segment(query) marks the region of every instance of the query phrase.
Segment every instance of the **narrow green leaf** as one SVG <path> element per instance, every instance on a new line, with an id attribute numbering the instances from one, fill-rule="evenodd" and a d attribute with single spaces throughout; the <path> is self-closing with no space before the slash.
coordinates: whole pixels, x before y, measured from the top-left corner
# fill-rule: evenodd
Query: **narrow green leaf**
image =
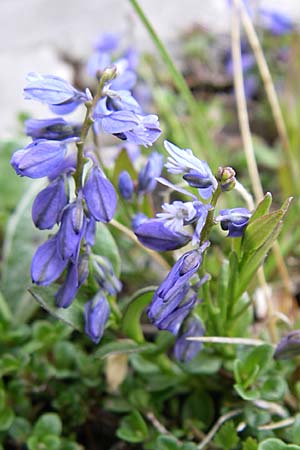
<path id="1" fill-rule="evenodd" d="M 155 286 L 149 286 L 151 287 L 144 288 L 137 291 L 131 298 L 123 317 L 123 321 L 122 328 L 124 333 L 130 338 L 139 343 L 144 342 L 144 338 L 140 322 L 141 316 L 142 313 L 153 297 L 153 292 L 158 288 Z"/>
<path id="2" fill-rule="evenodd" d="M 249 222 L 248 226 L 258 218 L 269 213 L 269 210 L 272 203 L 272 197 L 271 193 L 268 192 L 257 206 L 254 211 L 249 221 Z"/>
<path id="3" fill-rule="evenodd" d="M 61 320 L 73 328 L 81 332 L 85 331 L 84 330 L 84 320 L 83 307 L 76 302 L 76 301 L 72 304 L 66 309 L 62 308 L 58 308 L 55 304 L 55 300 L 54 296 L 57 291 L 58 286 L 53 285 L 48 287 L 32 286 L 29 290 L 30 293 L 41 306 L 53 316 Z"/>

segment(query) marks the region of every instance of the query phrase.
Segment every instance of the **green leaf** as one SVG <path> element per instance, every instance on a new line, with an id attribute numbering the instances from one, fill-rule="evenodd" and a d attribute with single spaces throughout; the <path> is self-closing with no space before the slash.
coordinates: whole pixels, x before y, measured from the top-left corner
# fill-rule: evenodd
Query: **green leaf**
<path id="1" fill-rule="evenodd" d="M 239 360 L 235 361 L 234 368 L 234 372 L 236 381 L 245 388 L 254 383 L 258 377 L 267 367 L 272 358 L 273 352 L 273 346 L 266 344 L 255 347 L 246 354 L 244 358 Z"/>
<path id="2" fill-rule="evenodd" d="M 227 450 L 231 450 L 236 447 L 239 441 L 239 439 L 236 431 L 235 426 L 233 421 L 228 421 L 220 428 L 216 435 L 214 439 L 214 443 L 223 449 Z"/>
<path id="3" fill-rule="evenodd" d="M 243 444 L 242 450 L 257 450 L 258 448 L 258 444 L 257 442 L 254 438 L 250 437 L 249 436 Z"/>
<path id="4" fill-rule="evenodd" d="M 0 290 L 0 318 L 8 322 L 10 322 L 12 318 L 12 314 L 8 305 Z"/>
<path id="5" fill-rule="evenodd" d="M 0 410 L 0 431 L 4 431 L 10 428 L 11 425 L 14 419 L 14 413 L 12 409 L 8 407 L 4 407 L 4 408 Z"/>
<path id="6" fill-rule="evenodd" d="M 177 439 L 175 437 L 171 436 L 159 436 L 156 443 L 157 447 L 157 450 L 180 450 L 178 449 L 183 447 L 179 447 L 179 443 Z"/>
<path id="7" fill-rule="evenodd" d="M 31 432 L 31 426 L 30 422 L 26 419 L 22 417 L 15 417 L 15 418 L 9 430 L 10 435 L 15 441 L 19 441 L 24 442 L 29 436 Z"/>
<path id="8" fill-rule="evenodd" d="M 98 222 L 96 228 L 96 232 L 95 243 L 93 247 L 93 252 L 98 255 L 106 257 L 111 263 L 115 272 L 116 276 L 120 276 L 120 272 L 121 262 L 118 247 L 116 243 L 114 238 L 106 225 L 102 223 Z"/>
<path id="9" fill-rule="evenodd" d="M 122 328 L 124 333 L 135 341 L 140 343 L 144 342 L 144 337 L 141 326 L 140 321 L 142 313 L 146 307 L 150 302 L 153 296 L 153 292 L 158 288 L 154 286 L 150 286 L 139 290 L 133 294 L 125 311 L 123 318 Z"/>
<path id="10" fill-rule="evenodd" d="M 136 410 L 130 414 L 123 418 L 119 427 L 117 431 L 117 436 L 122 439 L 128 442 L 135 443 L 142 442 L 146 439 L 148 435 L 148 431 L 147 426 L 143 418 L 139 412 Z"/>
<path id="11" fill-rule="evenodd" d="M 135 169 L 130 159 L 126 150 L 127 149 L 122 149 L 117 158 L 115 162 L 114 168 L 114 172 L 112 177 L 113 183 L 117 186 L 118 182 L 118 178 L 121 171 L 126 170 L 130 175 L 132 179 L 136 179 L 137 178 L 137 174 Z"/>
<path id="12" fill-rule="evenodd" d="M 9 220 L 5 231 L 3 253 L 3 265 L 1 285 L 1 290 L 5 298 L 9 300 L 9 306 L 15 323 L 24 323 L 32 314 L 36 309 L 36 305 L 32 300 L 27 290 L 28 287 L 31 283 L 30 272 L 31 260 L 38 246 L 45 238 L 49 232 L 43 232 L 35 228 L 32 222 L 31 213 L 31 205 L 34 198 L 43 185 L 41 181 L 35 181 L 25 193 L 17 207 Z"/>
<path id="13" fill-rule="evenodd" d="M 28 448 L 30 450 L 39 450 L 43 449 L 52 450 L 60 450 L 61 446 L 61 441 L 59 437 L 55 435 L 51 435 L 39 436 L 34 435 L 29 438 L 27 442 Z"/>
<path id="14" fill-rule="evenodd" d="M 268 192 L 263 199 L 257 206 L 252 214 L 251 218 L 249 220 L 248 226 L 258 218 L 269 213 L 269 210 L 272 203 L 272 197 L 271 193 Z"/>
<path id="15" fill-rule="evenodd" d="M 127 339 L 121 339 L 114 342 L 111 342 L 107 344 L 102 345 L 96 352 L 94 356 L 98 358 L 105 358 L 111 355 L 116 354 L 125 354 L 143 352 L 148 351 L 152 351 L 155 349 L 155 345 L 151 343 L 143 344 L 139 344 L 131 340 Z"/>
<path id="16" fill-rule="evenodd" d="M 292 440 L 293 442 L 300 443 L 300 414 L 298 414 L 295 416 L 295 420 L 291 430 Z"/>
<path id="17" fill-rule="evenodd" d="M 2 376 L 12 372 L 17 371 L 19 370 L 22 364 L 22 361 L 13 355 L 7 353 L 2 355 L 0 361 L 0 376 Z"/>
<path id="18" fill-rule="evenodd" d="M 236 385 L 235 383 L 234 388 L 236 391 L 240 396 L 242 398 L 247 401 L 252 401 L 257 399 L 260 397 L 260 393 L 259 390 L 255 389 L 248 390 L 243 387 L 243 385 L 237 384 Z"/>
<path id="19" fill-rule="evenodd" d="M 57 318 L 61 320 L 73 328 L 81 332 L 84 332 L 84 320 L 83 307 L 76 302 L 72 303 L 67 309 L 61 308 L 56 307 L 54 295 L 57 292 L 58 286 L 53 285 L 48 287 L 32 286 L 29 291 L 32 295 L 43 308 L 52 315 Z"/>
<path id="20" fill-rule="evenodd" d="M 280 440 L 275 438 L 270 438 L 260 443 L 258 447 L 258 450 L 300 450 L 300 446 L 291 444 L 287 444 Z"/>
<path id="21" fill-rule="evenodd" d="M 272 213 L 262 216 L 258 218 L 248 225 L 245 231 L 242 241 L 242 249 L 245 255 L 253 253 L 257 250 L 267 241 L 279 224 L 284 214 L 284 211 L 279 210 Z"/>
<path id="22" fill-rule="evenodd" d="M 61 434 L 62 430 L 62 425 L 61 420 L 58 414 L 52 413 L 46 413 L 41 416 L 37 421 L 34 427 L 33 433 L 37 436 L 42 437 L 45 435 L 55 435 L 59 436 Z"/>
<path id="23" fill-rule="evenodd" d="M 285 380 L 282 376 L 278 375 L 272 375 L 274 376 L 269 376 L 263 384 L 261 388 L 261 395 L 263 399 L 270 401 L 277 401 L 282 400 L 287 390 L 287 384 Z"/>

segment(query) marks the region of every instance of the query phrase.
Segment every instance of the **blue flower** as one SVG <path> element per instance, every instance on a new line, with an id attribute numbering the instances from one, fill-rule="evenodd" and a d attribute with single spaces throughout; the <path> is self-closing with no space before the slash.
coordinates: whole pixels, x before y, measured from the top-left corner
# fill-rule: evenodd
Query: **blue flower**
<path id="1" fill-rule="evenodd" d="M 85 332 L 96 345 L 100 340 L 103 334 L 105 325 L 108 319 L 110 313 L 110 309 L 109 304 L 106 298 L 100 290 L 93 299 L 85 304 L 84 312 L 85 320 Z"/>
<path id="2" fill-rule="evenodd" d="M 161 133 L 159 126 L 158 117 L 155 115 L 150 115 L 144 116 L 136 114 L 131 111 L 115 111 L 103 116 L 99 115 L 97 120 L 102 127 L 104 132 L 115 135 L 123 140 L 141 145 L 147 146 L 152 145 L 154 141 L 156 141 Z M 95 115 L 96 119 L 97 115 Z"/>
<path id="3" fill-rule="evenodd" d="M 145 214 L 141 213 L 136 213 L 138 214 L 135 214 L 132 220 L 132 228 L 134 232 L 142 223 L 148 220 L 149 220 L 147 216 Z"/>
<path id="4" fill-rule="evenodd" d="M 79 105 L 89 100 L 88 94 L 79 91 L 72 86 L 69 82 L 59 77 L 52 75 L 43 75 L 33 72 L 28 74 L 27 79 L 28 83 L 24 90 L 25 99 L 33 99 L 49 105 L 51 110 L 58 113 L 63 114 L 71 112 Z"/>
<path id="5" fill-rule="evenodd" d="M 155 188 L 157 183 L 156 178 L 160 176 L 162 171 L 163 165 L 163 156 L 157 152 L 152 152 L 148 159 L 147 163 L 140 172 L 138 176 L 138 192 L 143 194 L 152 192 Z"/>
<path id="6" fill-rule="evenodd" d="M 176 336 L 184 320 L 191 311 L 195 304 L 197 300 L 197 294 L 194 293 L 186 300 L 177 307 L 168 315 L 166 317 L 162 318 L 159 317 L 156 321 L 155 324 L 159 329 L 163 330 L 167 330 Z"/>
<path id="7" fill-rule="evenodd" d="M 54 236 L 41 245 L 37 250 L 32 260 L 31 271 L 31 275 L 33 283 L 40 285 L 48 285 L 55 281 L 61 274 L 65 268 L 68 261 L 63 259 L 58 251 L 57 236 Z"/>
<path id="8" fill-rule="evenodd" d="M 117 201 L 115 190 L 111 182 L 106 178 L 98 167 L 93 166 L 85 181 L 83 192 L 86 203 L 90 214 L 96 221 L 109 222 L 112 218 L 116 209 Z"/>
<path id="9" fill-rule="evenodd" d="M 67 203 L 67 197 L 65 191 L 64 181 L 63 177 L 59 177 L 61 178 L 56 179 L 38 194 L 34 201 L 32 208 L 32 219 L 36 227 L 40 229 L 51 229 L 55 224 L 59 222 L 62 212 Z"/>
<path id="10" fill-rule="evenodd" d="M 67 123 L 63 118 L 57 117 L 56 118 L 46 119 L 29 119 L 25 121 L 25 133 L 29 136 L 31 136 L 33 140 L 39 139 L 56 140 L 63 140 L 72 137 L 79 137 L 81 129 L 81 125 L 77 124 Z"/>
<path id="11" fill-rule="evenodd" d="M 77 261 L 80 249 L 80 243 L 85 231 L 86 221 L 83 209 L 82 201 L 79 197 L 76 201 L 68 205 L 65 209 L 61 219 L 61 223 L 60 228 L 57 234 L 58 250 L 63 260 L 71 259 L 74 264 Z"/>
<path id="12" fill-rule="evenodd" d="M 125 170 L 119 174 L 118 183 L 118 185 L 119 191 L 122 197 L 126 200 L 131 200 L 134 190 L 134 185 L 131 177 L 129 173 Z"/>
<path id="13" fill-rule="evenodd" d="M 274 357 L 276 359 L 289 359 L 300 354 L 300 331 L 298 330 L 293 330 L 283 337 L 277 345 L 275 350 Z"/>
<path id="14" fill-rule="evenodd" d="M 241 237 L 246 227 L 251 216 L 251 213 L 245 208 L 235 208 L 231 209 L 225 209 L 220 211 L 220 215 L 215 220 L 219 221 L 223 230 L 229 231 L 228 237 Z"/>
<path id="15" fill-rule="evenodd" d="M 100 52 L 110 52 L 114 51 L 118 48 L 120 41 L 120 37 L 118 34 L 110 32 L 103 32 L 98 38 L 94 46 L 95 49 Z"/>
<path id="16" fill-rule="evenodd" d="M 159 219 L 149 219 L 144 221 L 134 228 L 134 231 L 137 237 L 142 244 L 151 249 L 157 251 L 165 251 L 174 250 L 182 247 L 188 243 L 191 239 L 190 235 L 178 232 L 173 231 L 165 226 L 164 222 Z"/>
<path id="17" fill-rule="evenodd" d="M 274 35 L 282 35 L 290 33 L 293 29 L 294 26 L 292 20 L 284 14 L 272 9 L 260 8 L 259 12 L 262 19 L 262 25 L 267 29 Z"/>
<path id="18" fill-rule="evenodd" d="M 59 289 L 55 295 L 56 300 L 56 304 L 58 307 L 65 308 L 69 307 L 73 301 L 75 297 L 79 287 L 78 272 L 78 268 L 76 263 L 70 262 L 68 268 L 66 277 L 64 282 Z"/>
<path id="19" fill-rule="evenodd" d="M 40 178 L 51 175 L 64 160 L 67 149 L 66 145 L 60 141 L 52 140 L 39 140 L 31 143 L 23 149 L 17 151 L 12 155 L 11 164 L 18 175 L 33 178 Z"/>
<path id="20" fill-rule="evenodd" d="M 199 193 L 204 199 L 208 199 L 216 188 L 218 184 L 207 163 L 194 156 L 192 150 L 188 149 L 181 149 L 170 142 L 166 141 L 164 143 L 165 148 L 170 155 L 165 166 L 170 173 L 177 174 L 183 174 L 183 178 L 188 182 L 190 186 L 194 187 L 199 189 Z"/>
<path id="21" fill-rule="evenodd" d="M 183 325 L 180 330 L 179 336 L 176 341 L 174 348 L 174 354 L 177 360 L 183 362 L 187 362 L 194 358 L 197 354 L 202 348 L 203 344 L 202 342 L 192 341 L 188 341 L 187 338 L 190 337 L 203 336 L 204 332 L 203 326 L 199 319 L 194 317 L 190 317 Z"/>
<path id="22" fill-rule="evenodd" d="M 162 205 L 163 213 L 158 213 L 157 217 L 164 222 L 164 226 L 175 232 L 183 232 L 183 227 L 192 223 L 196 223 L 196 227 L 194 232 L 192 244 L 195 244 L 199 242 L 201 233 L 205 223 L 209 209 L 211 208 L 211 205 L 203 205 L 200 201 L 186 202 L 179 201 L 175 201 L 171 204 L 166 203 Z"/>
<path id="23" fill-rule="evenodd" d="M 170 314 L 174 312 L 179 305 L 184 299 L 187 293 L 188 293 L 190 280 L 199 268 L 202 262 L 202 254 L 209 244 L 205 243 L 206 244 L 196 250 L 189 251 L 180 257 L 158 289 L 156 290 L 151 303 L 147 311 L 150 321 L 156 325 L 158 323 L 165 320 Z"/>

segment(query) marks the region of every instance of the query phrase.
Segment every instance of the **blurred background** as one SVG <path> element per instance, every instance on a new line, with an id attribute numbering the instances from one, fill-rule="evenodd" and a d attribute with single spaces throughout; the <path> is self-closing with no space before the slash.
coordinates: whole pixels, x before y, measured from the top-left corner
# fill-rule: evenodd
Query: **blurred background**
<path id="1" fill-rule="evenodd" d="M 148 37 L 147 33 L 134 13 L 130 4 L 124 0 L 91 0 L 87 2 L 82 0 L 26 0 L 26 7 L 22 0 L 0 0 L 0 92 L 1 96 L 0 109 L 0 132 L 3 137 L 9 137 L 14 134 L 16 127 L 16 114 L 22 110 L 36 114 L 47 110 L 34 102 L 25 102 L 22 95 L 26 74 L 31 71 L 54 74 L 71 79 L 72 70 L 66 61 L 71 57 L 79 60 L 89 54 L 98 35 L 105 31 L 128 33 L 128 39 L 141 50 L 153 49 L 153 45 Z M 230 18 L 226 0 L 184 0 L 184 14 L 182 14 L 182 0 L 140 0 L 141 5 L 161 37 L 171 51 L 176 54 L 180 34 L 193 25 L 199 24 L 217 33 L 226 33 L 229 28 Z M 262 0 L 256 2 L 259 6 L 273 8 L 296 21 L 300 21 L 300 0 Z"/>

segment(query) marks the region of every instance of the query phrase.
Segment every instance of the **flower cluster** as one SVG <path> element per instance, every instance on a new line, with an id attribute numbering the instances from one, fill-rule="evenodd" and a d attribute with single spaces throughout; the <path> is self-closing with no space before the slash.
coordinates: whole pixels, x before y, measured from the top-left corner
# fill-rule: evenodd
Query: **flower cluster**
<path id="1" fill-rule="evenodd" d="M 203 254 L 209 245 L 208 237 L 212 226 L 220 221 L 222 230 L 229 230 L 228 237 L 241 237 L 251 215 L 247 208 L 237 208 L 220 211 L 218 216 L 214 218 L 214 211 L 217 200 L 221 193 L 232 190 L 235 186 L 235 172 L 231 167 L 219 168 L 215 177 L 206 162 L 198 159 L 190 149 L 181 149 L 166 140 L 165 147 L 169 155 L 165 167 L 170 174 L 180 174 L 189 187 L 197 190 L 198 195 L 159 177 L 158 181 L 184 195 L 191 197 L 190 201 L 175 200 L 171 203 L 166 203 L 162 205 L 163 212 L 157 213 L 156 218 L 149 219 L 140 214 L 133 219 L 133 229 L 141 243 L 153 250 L 160 251 L 174 250 L 184 246 L 189 242 L 197 248 L 184 253 L 175 264 L 165 279 L 156 291 L 148 310 L 148 318 L 157 328 L 169 331 L 178 337 L 174 349 L 175 355 L 179 360 L 187 361 L 194 357 L 201 348 L 201 343 L 186 340 L 187 336 L 202 335 L 204 330 L 199 318 L 192 314 L 192 310 L 199 301 L 198 292 L 203 283 L 207 280 L 207 275 L 200 279 L 197 273 L 202 263 Z"/>
<path id="2" fill-rule="evenodd" d="M 30 119 L 25 123 L 26 134 L 32 138 L 32 143 L 12 154 L 11 164 L 18 175 L 33 178 L 48 177 L 48 185 L 37 195 L 32 207 L 32 218 L 36 227 L 42 230 L 51 230 L 58 225 L 47 241 L 38 248 L 32 260 L 31 273 L 33 283 L 43 286 L 50 285 L 64 275 L 63 281 L 55 295 L 57 307 L 66 308 L 71 305 L 80 287 L 86 279 L 90 270 L 99 288 L 98 294 L 85 305 L 85 332 L 96 344 L 101 338 L 110 309 L 106 295 L 115 295 L 121 290 L 121 284 L 115 275 L 111 264 L 107 259 L 93 254 L 92 249 L 95 242 L 96 222 L 110 222 L 117 207 L 117 196 L 113 185 L 109 180 L 94 154 L 85 144 L 90 128 L 95 132 L 104 131 L 134 144 L 151 145 L 161 133 L 157 116 L 142 114 L 141 108 L 130 92 L 128 69 L 118 69 L 123 65 L 104 67 L 111 62 L 106 58 L 98 84 L 97 92 L 94 97 L 88 89 L 84 92 L 78 90 L 65 80 L 56 76 L 30 73 L 27 78 L 27 85 L 24 90 L 25 98 L 39 101 L 47 105 L 52 112 L 64 115 L 73 111 L 80 105 L 86 105 L 86 116 L 83 123 L 69 122 L 60 116 L 39 120 Z M 106 36 L 102 45 L 113 47 L 115 42 L 112 36 Z"/>

